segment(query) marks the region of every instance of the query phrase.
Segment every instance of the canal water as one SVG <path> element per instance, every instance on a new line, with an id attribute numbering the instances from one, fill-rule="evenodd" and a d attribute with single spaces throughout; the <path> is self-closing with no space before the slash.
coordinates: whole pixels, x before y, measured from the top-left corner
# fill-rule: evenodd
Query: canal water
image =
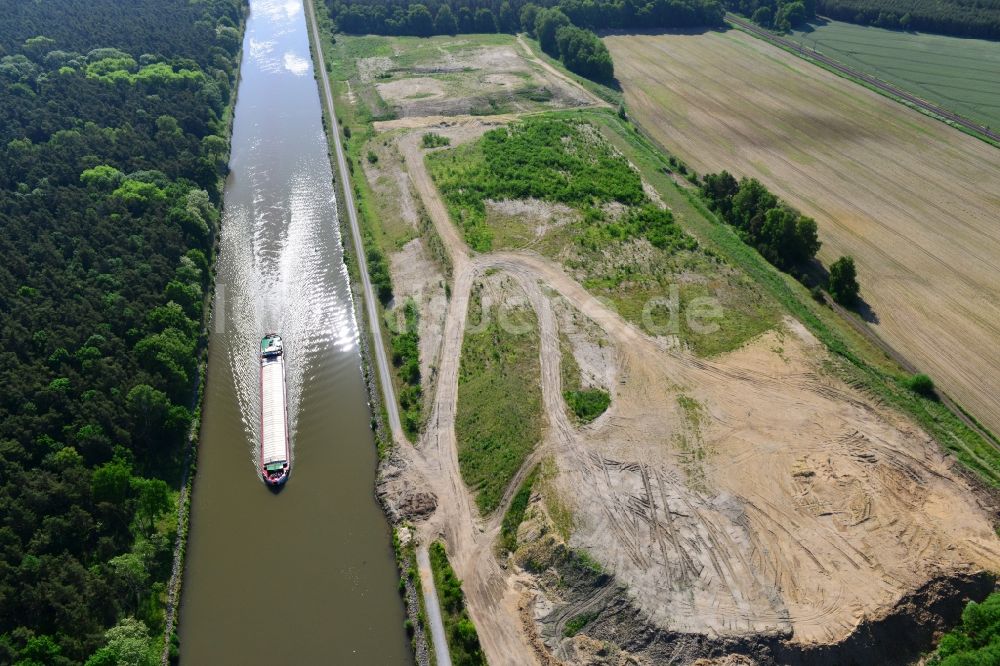
<path id="1" fill-rule="evenodd" d="M 183 664 L 397 664 L 410 662 L 387 524 L 373 496 L 376 455 L 360 368 L 359 335 L 341 243 L 317 85 L 314 81 L 302 0 L 251 0 L 234 126 L 218 262 L 216 303 L 209 349 L 209 367 L 180 618 L 181 655 Z M 277 331 L 285 341 L 292 457 L 291 479 L 278 494 L 266 489 L 257 472 L 259 426 L 258 349 L 262 335 Z"/>

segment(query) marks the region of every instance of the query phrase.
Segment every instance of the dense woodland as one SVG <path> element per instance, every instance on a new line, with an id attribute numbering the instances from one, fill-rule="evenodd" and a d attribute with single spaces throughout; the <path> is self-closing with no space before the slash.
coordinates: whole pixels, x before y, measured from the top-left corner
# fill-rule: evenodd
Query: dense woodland
<path id="1" fill-rule="evenodd" d="M 446 14 L 453 16 L 459 33 L 492 32 L 515 32 L 533 28 L 523 22 L 524 7 L 530 5 L 545 8 L 558 8 L 578 27 L 594 30 L 602 29 L 637 29 L 715 26 L 721 26 L 724 12 L 721 4 L 715 0 L 530 0 L 423 0 L 419 4 L 406 0 L 328 0 L 328 6 L 340 30 L 354 34 L 391 34 L 410 35 L 449 34 L 446 29 L 439 29 L 437 18 L 444 7 L 448 8 Z M 450 28 L 450 23 L 443 23 L 439 28 Z M 423 10 L 432 18 L 429 25 Z"/>
<path id="2" fill-rule="evenodd" d="M 197 362 L 203 343 L 203 309 L 228 151 L 227 109 L 233 95 L 244 8 L 243 0 L 66 0 L 6 3 L 0 29 L 0 279 L 5 287 L 0 293 L 0 481 L 0 664 L 145 664 L 163 643 L 163 592 L 170 573 L 175 525 L 175 503 L 187 435 L 196 413 Z"/>
<path id="3" fill-rule="evenodd" d="M 817 0 L 817 10 L 821 15 L 834 19 L 866 25 L 872 25 L 885 28 L 930 32 L 958 36 L 1000 39 L 1000 0 Z"/>
<path id="4" fill-rule="evenodd" d="M 816 0 L 726 0 L 726 7 L 734 12 L 744 15 L 759 25 L 780 32 L 786 32 L 802 25 L 806 22 L 815 18 L 816 13 Z"/>

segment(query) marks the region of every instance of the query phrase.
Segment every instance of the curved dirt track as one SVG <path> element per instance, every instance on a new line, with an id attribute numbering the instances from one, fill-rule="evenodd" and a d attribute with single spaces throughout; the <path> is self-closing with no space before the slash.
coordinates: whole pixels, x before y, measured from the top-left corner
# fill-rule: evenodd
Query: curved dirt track
<path id="1" fill-rule="evenodd" d="M 521 471 L 542 455 L 555 457 L 560 473 L 557 482 L 573 505 L 577 527 L 571 545 L 586 549 L 628 587 L 631 598 L 653 623 L 675 630 L 717 636 L 776 633 L 804 646 L 843 640 L 863 619 L 873 619 L 933 576 L 972 569 L 1000 570 L 1000 544 L 974 493 L 933 441 L 910 423 L 820 370 L 826 352 L 795 322 L 719 359 L 705 360 L 643 334 L 595 298 L 553 261 L 527 252 L 469 253 L 425 169 L 416 132 L 398 139 L 410 177 L 452 259 L 454 280 L 444 327 L 438 379 L 427 429 L 418 447 L 405 450 L 438 499 L 438 511 L 418 528 L 422 542 L 443 535 L 490 664 L 525 664 L 551 659 L 537 649 L 536 629 L 521 611 L 538 593 L 529 576 L 504 570 L 492 550 L 510 493 L 492 518 L 481 518 L 461 478 L 454 430 L 461 349 L 473 282 L 489 270 L 499 270 L 516 282 L 537 314 L 540 331 L 541 384 L 547 425 L 543 443 Z M 569 423 L 561 395 L 559 333 L 550 300 L 542 284 L 605 331 L 617 353 L 618 380 L 610 410 L 591 425 L 577 430 Z M 487 124 L 478 120 L 439 129 L 457 141 L 479 134 Z"/>

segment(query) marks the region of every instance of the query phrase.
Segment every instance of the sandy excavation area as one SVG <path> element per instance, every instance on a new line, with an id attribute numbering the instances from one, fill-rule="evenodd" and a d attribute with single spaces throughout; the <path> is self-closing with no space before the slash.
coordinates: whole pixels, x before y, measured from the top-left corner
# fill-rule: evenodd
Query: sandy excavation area
<path id="1" fill-rule="evenodd" d="M 437 373 L 426 431 L 415 445 L 399 444 L 407 468 L 398 488 L 421 488 L 436 495 L 435 513 L 415 519 L 420 540 L 444 538 L 490 664 L 591 663 L 599 651 L 659 664 L 667 653 L 684 663 L 733 650 L 757 663 L 776 663 L 741 638 L 765 636 L 790 654 L 806 654 L 817 645 L 841 644 L 863 623 L 879 623 L 906 597 L 936 578 L 1000 569 L 1000 542 L 990 522 L 993 509 L 933 440 L 908 420 L 839 380 L 828 368 L 829 355 L 800 324 L 791 319 L 738 350 L 709 361 L 645 335 L 593 297 L 555 262 L 528 251 L 474 254 L 464 244 L 424 166 L 418 131 L 386 133 L 397 141 L 413 186 L 448 253 L 453 267 L 450 295 L 440 327 Z M 494 545 L 511 492 L 495 514 L 481 518 L 459 472 L 454 426 L 461 347 L 472 285 L 489 274 L 506 276 L 538 314 L 545 435 L 524 469 L 547 458 L 557 470 L 550 484 L 574 516 L 567 546 L 587 552 L 614 581 L 582 602 L 563 586 L 545 584 L 553 576 L 498 562 Z M 561 339 L 570 341 L 580 367 L 612 391 L 611 409 L 582 428 L 570 422 L 561 393 Z M 490 127 L 480 119 L 451 119 L 433 128 L 457 144 L 474 138 Z M 595 614 L 595 640 L 585 630 L 572 639 L 563 637 L 564 620 L 583 609 Z M 699 637 L 693 647 L 655 652 L 657 642 L 684 635 Z M 612 612 L 611 601 L 619 590 L 635 613 Z"/>
<path id="2" fill-rule="evenodd" d="M 594 427 L 577 434 L 576 455 L 563 456 L 565 496 L 588 499 L 574 502 L 578 528 L 571 541 L 594 555 L 628 586 L 637 605 L 657 624 L 675 631 L 723 635 L 778 632 L 801 644 L 843 641 L 864 617 L 874 617 L 939 573 L 971 566 L 994 570 L 1000 565 L 1000 543 L 965 483 L 926 435 L 818 370 L 825 353 L 791 321 L 786 331 L 767 334 L 743 349 L 711 362 L 656 350 L 655 345 L 619 340 L 619 378 L 610 412 Z"/>
<path id="3" fill-rule="evenodd" d="M 741 32 L 732 30 L 724 33 L 612 36 L 607 38 L 630 113 L 665 146 L 702 173 L 724 169 L 761 179 L 771 190 L 819 222 L 824 264 L 848 253 L 857 259 L 863 296 L 875 313 L 874 330 L 993 431 L 1000 432 L 1000 183 L 999 150 Z"/>

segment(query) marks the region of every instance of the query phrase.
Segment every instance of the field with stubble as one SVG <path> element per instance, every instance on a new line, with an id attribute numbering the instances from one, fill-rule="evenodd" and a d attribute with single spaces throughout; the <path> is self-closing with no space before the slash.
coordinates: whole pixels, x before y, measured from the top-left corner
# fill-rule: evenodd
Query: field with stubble
<path id="1" fill-rule="evenodd" d="M 702 173 L 727 169 L 738 176 L 756 176 L 778 195 L 817 220 L 823 245 L 820 257 L 826 265 L 844 253 L 856 257 L 863 297 L 871 308 L 873 329 L 996 433 L 1000 427 L 1000 241 L 1000 151 L 984 143 L 744 33 L 731 31 L 724 33 L 609 36 L 605 41 L 612 53 L 630 114 L 656 139 Z"/>

